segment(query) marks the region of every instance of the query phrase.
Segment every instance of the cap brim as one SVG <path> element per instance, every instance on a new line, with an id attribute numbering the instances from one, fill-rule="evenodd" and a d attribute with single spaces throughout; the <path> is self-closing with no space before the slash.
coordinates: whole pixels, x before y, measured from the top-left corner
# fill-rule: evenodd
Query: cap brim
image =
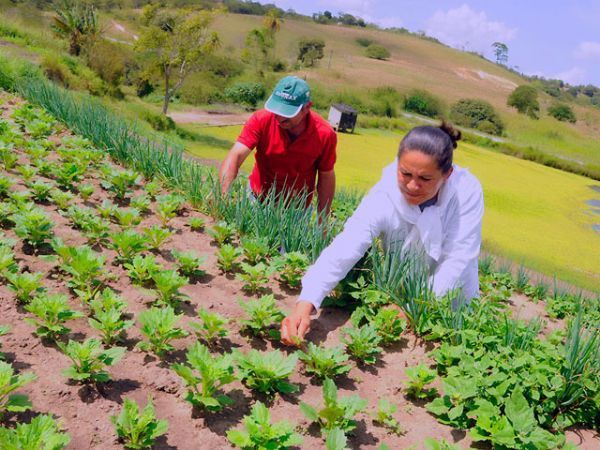
<path id="1" fill-rule="evenodd" d="M 268 111 L 280 116 L 288 118 L 292 118 L 296 116 L 300 111 L 304 105 L 297 106 L 289 105 L 282 103 L 278 101 L 271 95 L 265 104 L 265 109 Z"/>

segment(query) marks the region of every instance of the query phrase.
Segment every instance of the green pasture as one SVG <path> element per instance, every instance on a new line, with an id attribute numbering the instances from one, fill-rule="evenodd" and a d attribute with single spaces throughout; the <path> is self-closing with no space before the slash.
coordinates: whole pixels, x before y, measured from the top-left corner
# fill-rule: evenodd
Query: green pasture
<path id="1" fill-rule="evenodd" d="M 600 235 L 591 228 L 595 219 L 585 202 L 597 196 L 590 186 L 599 184 L 587 178 L 564 172 L 467 144 L 461 144 L 456 153 L 456 163 L 471 170 L 483 184 L 486 206 L 483 234 L 486 247 L 494 252 L 532 269 L 550 275 L 556 274 L 559 279 L 596 291 L 600 285 L 600 272 L 598 268 L 598 256 L 600 252 Z M 383 167 L 393 160 L 401 135 L 395 133 L 360 129 L 355 135 L 339 134 L 338 157 L 336 172 L 339 186 L 366 190 L 378 180 Z M 210 137 L 221 143 L 218 147 L 206 142 L 187 143 L 188 152 L 202 158 L 222 160 L 228 149 L 226 143 L 233 143 L 240 130 L 241 126 L 223 127 L 185 126 L 190 129 Z M 243 167 L 247 172 L 251 169 L 254 160 L 250 156 Z"/>

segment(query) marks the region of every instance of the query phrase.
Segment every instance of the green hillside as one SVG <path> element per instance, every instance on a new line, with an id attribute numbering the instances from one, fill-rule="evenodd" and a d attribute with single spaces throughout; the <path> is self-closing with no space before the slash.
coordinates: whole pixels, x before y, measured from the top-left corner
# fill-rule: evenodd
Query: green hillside
<path id="1" fill-rule="evenodd" d="M 575 99 L 569 102 L 579 119 L 573 125 L 546 116 L 545 110 L 554 100 L 540 89 L 541 119 L 535 120 L 520 114 L 506 105 L 506 98 L 515 87 L 528 81 L 503 67 L 473 54 L 452 49 L 423 37 L 368 28 L 316 24 L 312 21 L 286 18 L 276 36 L 275 56 L 287 67 L 284 72 L 268 71 L 261 77 L 240 60 L 247 32 L 263 25 L 263 17 L 234 14 L 217 14 L 211 27 L 219 33 L 222 44 L 216 62 L 232 73 L 221 76 L 207 69 L 188 78 L 181 91 L 207 90 L 222 93 L 226 87 L 239 82 L 259 82 L 268 90 L 285 73 L 297 73 L 310 81 L 316 106 L 325 113 L 331 101 L 344 101 L 366 111 L 377 87 L 391 87 L 398 92 L 393 120 L 401 131 L 422 122 L 403 116 L 401 97 L 414 89 L 425 89 L 441 99 L 446 109 L 459 98 L 478 98 L 491 102 L 507 126 L 500 144 L 557 157 L 576 165 L 600 171 L 600 110 Z M 600 236 L 591 226 L 598 221 L 585 202 L 598 196 L 590 187 L 599 185 L 596 181 L 464 143 L 457 154 L 458 164 L 468 167 L 481 179 L 486 194 L 486 214 L 484 220 L 484 239 L 490 250 L 549 275 L 556 274 L 561 278 L 583 287 L 597 289 L 600 277 L 594 256 L 600 253 Z M 158 76 L 153 77 L 154 93 L 138 98 L 131 73 L 140 70 L 143 63 L 133 50 L 134 38 L 143 31 L 139 23 L 140 10 L 116 9 L 99 11 L 101 31 L 108 49 L 96 56 L 96 68 L 92 69 L 84 57 L 69 56 L 67 42 L 56 37 L 49 29 L 54 13 L 0 0 L 0 52 L 14 60 L 25 59 L 40 65 L 47 76 L 70 89 L 90 92 L 146 130 L 151 132 L 150 122 L 159 118 L 163 93 Z M 378 179 L 381 168 L 392 159 L 402 134 L 381 130 L 361 128 L 356 135 L 339 134 L 338 182 L 341 186 L 365 190 Z M 190 153 L 205 159 L 221 160 L 236 136 L 240 127 L 207 127 L 199 123 L 179 126 L 166 134 L 169 138 L 182 143 Z M 324 57 L 316 68 L 300 68 L 296 66 L 297 42 L 304 37 L 324 39 Z M 129 59 L 126 73 L 117 88 L 121 98 L 110 91 L 100 69 L 119 61 L 115 56 Z M 191 103 L 181 94 L 170 107 L 170 111 L 221 110 L 242 110 L 235 105 Z M 385 46 L 392 53 L 388 61 L 369 59 L 357 41 L 361 37 Z M 250 160 L 243 166 L 248 170 L 251 166 Z"/>

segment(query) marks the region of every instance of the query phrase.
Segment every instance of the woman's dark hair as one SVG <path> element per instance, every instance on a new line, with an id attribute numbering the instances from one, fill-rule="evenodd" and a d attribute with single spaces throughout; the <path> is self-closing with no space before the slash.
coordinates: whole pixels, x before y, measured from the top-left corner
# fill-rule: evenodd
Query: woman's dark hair
<path id="1" fill-rule="evenodd" d="M 447 173 L 451 169 L 453 160 L 453 151 L 457 146 L 457 142 L 461 137 L 461 132 L 453 127 L 450 123 L 443 121 L 439 127 L 431 126 L 419 126 L 410 130 L 402 140 L 399 147 L 398 157 L 408 151 L 420 151 L 435 158 L 439 168 L 443 173 Z"/>

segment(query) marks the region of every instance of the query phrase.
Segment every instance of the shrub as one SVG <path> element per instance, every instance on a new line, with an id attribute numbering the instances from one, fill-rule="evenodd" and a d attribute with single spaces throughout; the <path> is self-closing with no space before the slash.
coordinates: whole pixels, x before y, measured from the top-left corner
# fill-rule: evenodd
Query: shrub
<path id="1" fill-rule="evenodd" d="M 370 39 L 362 37 L 360 37 L 355 40 L 360 46 L 361 46 L 366 48 L 375 43 L 374 42 L 374 41 Z"/>
<path id="2" fill-rule="evenodd" d="M 408 111 L 413 112 L 430 117 L 439 117 L 442 113 L 442 105 L 440 100 L 432 94 L 425 90 L 412 90 L 406 97 L 404 101 L 404 109 Z"/>
<path id="3" fill-rule="evenodd" d="M 256 106 L 258 102 L 265 98 L 266 92 L 265 86 L 261 83 L 245 82 L 241 82 L 235 84 L 224 91 L 225 96 L 231 101 L 235 103 L 239 103 L 254 107 Z"/>
<path id="4" fill-rule="evenodd" d="M 368 58 L 376 59 L 381 60 L 387 60 L 391 55 L 388 49 L 381 45 L 377 44 L 370 44 L 366 49 L 365 53 Z"/>
<path id="5" fill-rule="evenodd" d="M 321 39 L 302 38 L 298 43 L 298 50 L 297 61 L 307 67 L 313 67 L 317 65 L 318 61 L 324 57 L 324 52 L 325 42 Z"/>
<path id="6" fill-rule="evenodd" d="M 458 125 L 479 129 L 481 131 L 496 135 L 501 135 L 504 130 L 504 124 L 491 105 L 485 101 L 477 99 L 461 99 L 452 106 L 450 112 L 450 118 Z"/>
<path id="7" fill-rule="evenodd" d="M 566 121 L 572 123 L 576 123 L 576 117 L 571 107 L 563 103 L 558 103 L 551 105 L 548 109 L 548 115 L 560 121 Z"/>
<path id="8" fill-rule="evenodd" d="M 540 107 L 539 109 L 538 95 L 537 91 L 533 86 L 523 85 L 517 87 L 509 96 L 507 100 L 507 105 L 516 108 L 519 113 L 528 115 L 528 116 L 537 120 Z"/>
<path id="9" fill-rule="evenodd" d="M 152 112 L 145 110 L 142 116 L 144 120 L 150 124 L 152 128 L 158 131 L 162 131 L 175 130 L 176 126 L 175 122 L 170 117 L 160 114 L 156 114 Z"/>

